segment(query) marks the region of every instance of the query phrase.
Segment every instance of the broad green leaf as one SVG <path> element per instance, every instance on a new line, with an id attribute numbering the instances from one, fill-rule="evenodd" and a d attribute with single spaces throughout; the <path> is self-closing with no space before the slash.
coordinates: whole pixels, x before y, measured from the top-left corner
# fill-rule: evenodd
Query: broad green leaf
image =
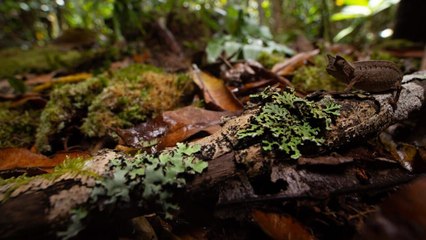
<path id="1" fill-rule="evenodd" d="M 244 59 L 248 60 L 249 59 L 253 60 L 257 59 L 257 58 L 264 49 L 264 48 L 258 45 L 244 45 L 242 50 L 243 52 Z"/>
<path id="2" fill-rule="evenodd" d="M 206 50 L 208 61 L 209 62 L 214 62 L 220 55 L 223 50 L 223 45 L 224 39 L 222 38 L 218 38 L 220 39 L 214 39 L 214 40 L 209 42 L 207 46 Z"/>
<path id="3" fill-rule="evenodd" d="M 369 5 L 369 1 L 367 0 L 344 0 L 343 3 L 345 5 L 354 5 L 363 6 L 367 6 Z"/>
<path id="4" fill-rule="evenodd" d="M 232 41 L 227 41 L 223 46 L 224 50 L 228 57 L 234 54 L 241 49 L 242 44 L 238 42 Z M 238 56 L 233 57 L 235 58 Z"/>
<path id="5" fill-rule="evenodd" d="M 354 31 L 355 27 L 352 25 L 342 30 L 337 34 L 336 35 L 333 39 L 334 42 L 338 42 L 345 37 Z"/>

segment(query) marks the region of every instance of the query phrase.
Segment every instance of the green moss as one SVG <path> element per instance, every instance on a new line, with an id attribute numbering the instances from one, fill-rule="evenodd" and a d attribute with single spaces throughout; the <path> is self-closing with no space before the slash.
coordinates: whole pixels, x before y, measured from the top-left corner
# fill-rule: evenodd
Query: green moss
<path id="1" fill-rule="evenodd" d="M 89 51 L 85 52 L 74 50 L 62 50 L 61 48 L 54 46 L 49 46 L 41 48 L 35 48 L 28 50 L 24 50 L 17 48 L 13 48 L 5 49 L 0 51 L 0 78 L 9 77 L 19 73 L 28 72 L 48 72 L 63 67 L 75 66 L 86 59 L 94 56 L 94 52 Z"/>
<path id="2" fill-rule="evenodd" d="M 252 118 L 250 127 L 240 130 L 237 135 L 239 139 L 246 139 L 262 142 L 263 150 L 268 151 L 278 150 L 283 152 L 295 160 L 301 156 L 301 147 L 306 143 L 310 142 L 320 146 L 324 141 L 322 134 L 330 127 L 333 116 L 339 115 L 340 105 L 335 104 L 333 100 L 329 99 L 325 99 L 319 103 L 312 102 L 295 96 L 293 90 L 278 92 L 267 89 L 260 94 L 251 96 L 252 101 L 260 101 L 265 103 L 261 110 L 260 114 Z"/>
<path id="3" fill-rule="evenodd" d="M 68 158 L 66 159 L 60 164 L 55 167 L 53 172 L 46 174 L 41 175 L 39 176 L 48 179 L 53 180 L 65 174 L 75 173 L 80 175 L 91 176 L 97 178 L 100 176 L 93 172 L 88 170 L 84 170 L 83 168 L 85 164 L 89 159 L 81 157 L 76 157 L 78 158 Z"/>
<path id="4" fill-rule="evenodd" d="M 184 96 L 192 93 L 193 85 L 191 79 L 185 74 L 172 74 L 164 73 L 159 69 L 151 66 L 135 64 L 117 71 L 111 74 L 103 74 L 80 83 L 59 86 L 51 92 L 50 99 L 40 117 L 41 126 L 37 129 L 36 140 L 37 149 L 41 151 L 51 151 L 50 139 L 61 134 L 63 130 L 72 125 L 80 127 L 82 133 L 89 137 L 102 137 L 113 127 L 125 128 L 141 122 L 163 111 L 178 107 L 182 102 Z"/>
<path id="5" fill-rule="evenodd" d="M 34 110 L 12 109 L 2 106 L 0 109 L 0 148 L 7 147 L 28 147 L 32 145 L 35 140 L 34 136 L 37 128 L 39 124 L 38 120 L 41 112 L 40 110 Z"/>
<path id="6" fill-rule="evenodd" d="M 162 73 L 157 69 L 136 65 L 127 69 L 125 73 L 121 72 L 114 78 L 114 83 L 103 90 L 94 100 L 89 109 L 89 113 L 81 128 L 82 132 L 88 136 L 92 137 L 96 136 L 99 137 L 107 134 L 108 130 L 113 127 L 125 128 L 141 122 L 163 111 L 172 109 L 179 106 L 184 95 L 192 92 L 192 82 L 188 76 L 172 74 Z"/>
<path id="7" fill-rule="evenodd" d="M 285 58 L 283 54 L 280 54 L 263 52 L 258 56 L 257 61 L 262 64 L 265 68 L 270 69 L 276 64 L 285 60 Z"/>
<path id="8" fill-rule="evenodd" d="M 294 72 L 294 76 L 292 82 L 296 88 L 306 92 L 310 92 L 318 90 L 339 91 L 344 90 L 346 85 L 333 77 L 326 72 L 327 62 L 325 56 L 315 56 L 313 60 L 313 66 L 305 66 L 298 69 Z"/>
<path id="9" fill-rule="evenodd" d="M 391 61 L 397 63 L 399 62 L 399 59 L 393 56 L 389 53 L 384 51 L 376 50 L 374 51 L 373 51 L 370 57 L 373 60 L 380 60 Z"/>
<path id="10" fill-rule="evenodd" d="M 72 123 L 72 122 L 82 118 L 81 114 L 87 113 L 87 108 L 96 96 L 100 93 L 107 82 L 104 75 L 99 77 L 92 78 L 77 84 L 68 84 L 59 86 L 52 91 L 50 95 L 50 99 L 40 117 L 41 124 L 37 130 L 36 137 L 36 146 L 39 151 L 50 151 L 51 149 L 49 142 L 49 138 L 59 133 Z"/>

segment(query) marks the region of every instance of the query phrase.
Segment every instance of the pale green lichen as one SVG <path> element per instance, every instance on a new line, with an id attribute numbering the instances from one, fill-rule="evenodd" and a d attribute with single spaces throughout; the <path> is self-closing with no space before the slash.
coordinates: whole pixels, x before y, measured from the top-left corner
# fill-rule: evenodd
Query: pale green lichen
<path id="1" fill-rule="evenodd" d="M 98 180 L 96 186 L 93 190 L 87 206 L 92 208 L 101 205 L 104 210 L 109 206 L 115 206 L 124 205 L 130 202 L 132 198 L 137 202 L 140 207 L 153 204 L 159 206 L 163 209 L 166 218 L 170 218 L 179 207 L 172 201 L 173 193 L 176 189 L 184 187 L 186 183 L 185 176 L 198 174 L 207 168 L 207 162 L 201 161 L 193 155 L 200 151 L 200 145 L 194 145 L 190 146 L 178 143 L 174 150 L 164 151 L 157 155 L 143 153 L 139 153 L 132 157 L 121 157 L 112 160 L 109 165 L 112 174 L 103 178 Z M 82 209 L 80 206 L 75 214 L 71 215 L 71 220 L 67 229 L 63 232 L 58 233 L 59 236 L 69 238 L 77 235 L 82 229 L 84 218 L 91 209 Z M 98 201 L 103 201 L 100 205 Z M 81 216 L 80 213 L 86 213 Z"/>
<path id="2" fill-rule="evenodd" d="M 237 134 L 239 139 L 260 139 L 264 151 L 278 150 L 283 152 L 295 160 L 301 156 L 300 148 L 307 142 L 313 143 L 319 146 L 325 141 L 321 135 L 324 131 L 330 128 L 333 116 L 339 115 L 340 106 L 330 99 L 326 99 L 318 103 L 297 97 L 291 89 L 283 92 L 279 92 L 268 89 L 259 94 L 251 96 L 252 101 L 260 101 L 265 103 L 258 115 L 252 118 L 251 124 L 248 128 L 240 130 Z"/>

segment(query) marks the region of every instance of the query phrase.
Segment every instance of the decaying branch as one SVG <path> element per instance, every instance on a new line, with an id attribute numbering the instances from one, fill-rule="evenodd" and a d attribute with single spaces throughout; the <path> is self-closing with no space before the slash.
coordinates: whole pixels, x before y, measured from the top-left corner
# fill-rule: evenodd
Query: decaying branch
<path id="1" fill-rule="evenodd" d="M 201 147 L 200 158 L 209 161 L 209 169 L 191 181 L 187 188 L 188 193 L 204 191 L 208 191 L 222 184 L 226 180 L 242 174 L 249 178 L 263 172 L 268 169 L 272 183 L 283 179 L 287 184 L 287 188 L 277 196 L 282 199 L 287 199 L 293 197 L 313 197 L 317 194 L 334 194 L 355 191 L 358 184 L 363 186 L 359 189 L 371 187 L 381 187 L 401 183 L 410 179 L 412 175 L 394 163 L 381 163 L 385 168 L 374 168 L 368 172 L 369 179 L 363 179 L 364 174 L 362 166 L 370 163 L 364 162 L 349 165 L 342 169 L 323 174 L 311 171 L 308 166 L 304 167 L 302 160 L 289 162 L 279 161 L 281 157 L 271 154 L 265 157 L 259 145 L 254 145 L 244 149 L 236 149 L 238 142 L 236 135 L 237 131 L 243 127 L 248 125 L 250 118 L 259 111 L 252 108 L 236 118 L 228 120 L 220 131 L 197 142 Z M 0 238 L 25 237 L 29 236 L 54 234 L 59 230 L 63 230 L 69 222 L 71 210 L 87 202 L 95 185 L 95 177 L 70 173 L 54 179 L 37 178 L 12 190 L 6 185 L 0 186 Z M 410 113 L 421 108 L 425 101 L 426 81 L 417 80 L 412 77 L 406 77 L 403 84 L 403 89 L 395 111 L 389 103 L 390 94 L 376 94 L 367 98 L 361 97 L 347 97 L 334 95 L 334 99 L 342 106 L 340 115 L 326 136 L 323 151 L 336 149 L 348 143 L 366 138 L 381 131 L 388 126 L 396 122 L 407 118 Z M 122 154 L 111 151 L 103 150 L 85 165 L 85 169 L 96 173 L 101 176 L 107 177 L 111 174 L 108 163 Z M 269 196 L 258 196 L 249 191 L 246 199 L 252 201 L 267 200 Z M 243 199 L 221 196 L 221 204 L 237 203 Z M 103 201 L 106 199 L 99 199 L 99 205 Z"/>

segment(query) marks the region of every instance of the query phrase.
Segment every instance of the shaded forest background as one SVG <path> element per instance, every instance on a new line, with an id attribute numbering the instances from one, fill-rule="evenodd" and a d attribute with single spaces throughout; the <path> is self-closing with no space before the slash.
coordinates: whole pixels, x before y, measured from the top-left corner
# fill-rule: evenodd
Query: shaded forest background
<path id="1" fill-rule="evenodd" d="M 426 1 L 422 0 L 160 0 L 156 1 L 140 0 L 0 0 L 0 213 L 0 239 L 32 235 L 67 238 L 93 236 L 101 238 L 180 239 L 254 239 L 270 237 L 274 239 L 313 239 L 372 238 L 392 228 L 389 239 L 426 235 L 424 203 L 424 178 L 392 197 L 399 187 L 423 174 L 426 167 L 426 134 L 423 93 L 425 74 L 416 71 L 426 69 L 426 29 L 424 17 Z M 367 62 L 364 71 L 375 77 L 364 79 L 368 85 L 395 85 L 404 79 L 401 98 L 395 106 L 385 99 L 393 88 L 377 92 L 344 92 L 345 84 L 327 73 L 335 58 L 348 61 L 383 60 L 388 62 Z M 377 233 L 376 226 L 384 217 L 387 221 Z"/>

